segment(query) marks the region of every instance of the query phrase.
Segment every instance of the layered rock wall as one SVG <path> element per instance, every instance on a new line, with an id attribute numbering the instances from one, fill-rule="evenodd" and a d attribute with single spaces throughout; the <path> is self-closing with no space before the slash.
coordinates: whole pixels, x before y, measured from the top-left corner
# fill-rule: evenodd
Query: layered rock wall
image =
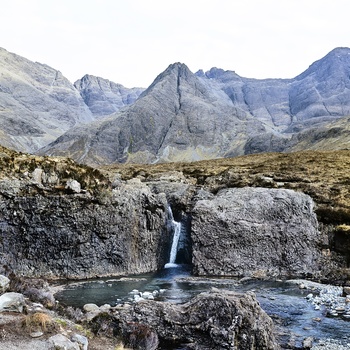
<path id="1" fill-rule="evenodd" d="M 153 195 L 146 186 L 139 184 L 123 184 L 112 190 L 106 190 L 97 197 L 92 196 L 89 192 L 64 194 L 50 193 L 45 195 L 44 190 L 30 195 L 21 195 L 22 187 L 17 187 L 17 194 L 13 193 L 14 180 L 9 179 L 1 181 L 0 200 L 0 266 L 17 274 L 32 277 L 61 278 L 86 278 L 100 276 L 147 272 L 157 270 L 166 263 L 167 256 L 164 256 L 163 247 L 167 246 L 169 239 L 165 230 L 166 210 L 166 199 L 164 195 Z"/>

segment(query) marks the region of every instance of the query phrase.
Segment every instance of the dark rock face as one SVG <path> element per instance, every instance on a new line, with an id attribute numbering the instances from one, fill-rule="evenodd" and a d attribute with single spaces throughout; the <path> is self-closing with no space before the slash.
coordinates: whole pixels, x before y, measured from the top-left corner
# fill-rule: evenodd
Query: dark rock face
<path id="1" fill-rule="evenodd" d="M 313 208 L 313 201 L 309 196 L 289 190 L 256 188 L 237 188 L 220 191 L 213 199 L 200 200 L 195 204 L 192 215 L 193 268 L 195 273 L 201 275 L 223 275 L 265 277 L 290 277 L 294 276 L 307 277 L 316 277 L 320 270 L 320 235 L 317 221 Z"/>
<path id="2" fill-rule="evenodd" d="M 127 88 L 120 84 L 118 84 L 102 78 L 89 75 L 85 75 L 84 77 L 74 83 L 75 88 L 78 90 L 85 103 L 95 117 L 100 117 L 112 114 L 118 111 L 123 107 L 134 103 L 139 96 L 144 90 L 143 88 Z"/>
<path id="3" fill-rule="evenodd" d="M 120 311 L 116 318 L 119 323 L 119 330 L 124 336 L 124 340 L 127 346 L 137 337 L 141 340 L 140 333 L 144 333 L 144 341 L 154 345 L 155 332 L 161 344 L 184 345 L 190 349 L 232 349 L 243 350 L 280 349 L 273 335 L 274 326 L 271 319 L 260 307 L 253 293 L 248 293 L 244 295 L 233 292 L 213 290 L 208 293 L 201 293 L 185 304 L 178 305 L 169 303 L 149 301 L 136 303 L 129 309 Z M 150 346 L 143 349 L 155 349 Z"/>
<path id="4" fill-rule="evenodd" d="M 139 184 L 122 184 L 115 189 L 103 191 L 95 198 L 89 192 L 70 194 L 44 194 L 48 190 L 39 185 L 38 193 L 21 195 L 20 193 L 28 184 L 8 179 L 1 181 L 0 198 L 0 266 L 8 269 L 16 274 L 31 277 L 60 278 L 86 278 L 100 276 L 148 272 L 158 270 L 168 261 L 163 250 L 169 243 L 170 238 L 165 230 L 166 212 L 166 199 L 164 195 L 153 195 L 146 186 Z"/>
<path id="5" fill-rule="evenodd" d="M 77 164 L 67 159 L 32 156 L 12 152 L 2 148 L 0 164 L 3 170 L 0 180 L 0 274 L 10 270 L 19 276 L 56 278 L 60 277 L 83 278 L 98 276 L 148 272 L 160 269 L 169 261 L 172 233 L 168 228 L 168 203 L 172 204 L 175 221 L 181 221 L 184 231 L 178 246 L 177 262 L 188 263 L 192 261 L 194 273 L 201 275 L 213 275 L 271 277 L 325 277 L 332 268 L 331 257 L 322 256 L 329 249 L 346 255 L 347 232 L 337 231 L 335 237 L 337 245 L 331 244 L 325 228 L 320 234 L 311 198 L 301 193 L 290 190 L 251 187 L 223 189 L 214 195 L 222 186 L 267 186 L 276 188 L 284 183 L 260 175 L 246 179 L 235 177 L 240 171 L 233 166 L 227 173 L 222 165 L 218 175 L 197 176 L 203 185 L 195 184 L 195 179 L 191 178 L 198 170 L 187 171 L 187 179 L 182 172 L 159 173 L 148 177 L 148 182 L 141 182 L 143 172 L 132 166 L 139 177 L 124 181 L 116 174 L 109 173 L 108 178 L 97 170 Z M 297 180 L 287 174 L 283 181 Z M 213 173 L 219 168 L 214 161 Z M 254 169 L 259 163 L 254 162 Z"/>

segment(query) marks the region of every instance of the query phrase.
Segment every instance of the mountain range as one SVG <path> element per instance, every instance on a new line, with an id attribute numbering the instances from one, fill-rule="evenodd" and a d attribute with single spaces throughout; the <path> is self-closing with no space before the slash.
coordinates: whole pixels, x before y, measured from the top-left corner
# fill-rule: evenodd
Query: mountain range
<path id="1" fill-rule="evenodd" d="M 348 124 L 350 113 L 350 48 L 336 48 L 293 79 L 254 79 L 241 77 L 233 71 L 225 71 L 218 68 L 192 73 L 184 63 L 174 63 L 161 73 L 147 89 L 139 88 L 130 89 L 105 79 L 88 75 L 72 84 L 57 70 L 0 49 L 0 144 L 11 148 L 32 153 L 69 156 L 80 162 L 95 165 L 120 162 L 151 163 L 174 161 L 188 161 L 236 156 L 245 154 L 276 151 L 285 152 L 303 149 L 345 149 L 350 140 Z"/>

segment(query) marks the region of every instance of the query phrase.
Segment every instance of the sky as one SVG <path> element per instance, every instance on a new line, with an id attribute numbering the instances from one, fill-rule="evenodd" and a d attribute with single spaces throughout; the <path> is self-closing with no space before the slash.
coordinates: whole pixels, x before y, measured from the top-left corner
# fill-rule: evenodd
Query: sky
<path id="1" fill-rule="evenodd" d="M 252 78 L 292 78 L 306 70 L 313 62 L 323 57 L 335 47 L 350 47 L 349 0 L 148 0 L 0 0 L 0 47 L 37 62 L 44 63 L 58 70 L 73 83 L 86 74 L 96 75 L 128 87 L 148 87 L 157 76 L 171 64 L 177 62 L 185 63 L 193 73 L 202 68 L 205 72 L 213 67 L 234 71 L 241 76 Z"/>

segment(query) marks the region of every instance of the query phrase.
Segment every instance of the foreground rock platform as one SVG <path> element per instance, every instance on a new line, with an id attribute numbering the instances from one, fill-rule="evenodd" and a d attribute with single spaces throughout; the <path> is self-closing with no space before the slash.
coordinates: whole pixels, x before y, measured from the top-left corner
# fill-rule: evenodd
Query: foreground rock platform
<path id="1" fill-rule="evenodd" d="M 258 350 L 265 349 L 276 350 L 280 348 L 273 334 L 274 330 L 273 322 L 267 314 L 262 310 L 253 293 L 241 294 L 229 291 L 221 291 L 213 289 L 209 292 L 201 293 L 185 304 L 178 305 L 165 302 L 146 301 L 135 303 L 130 307 L 119 311 L 115 317 L 116 325 L 116 331 L 122 334 L 125 345 L 133 347 L 135 343 L 144 344 L 139 349 L 157 349 L 158 343 L 172 346 L 183 344 L 189 349 L 212 349 Z"/>

